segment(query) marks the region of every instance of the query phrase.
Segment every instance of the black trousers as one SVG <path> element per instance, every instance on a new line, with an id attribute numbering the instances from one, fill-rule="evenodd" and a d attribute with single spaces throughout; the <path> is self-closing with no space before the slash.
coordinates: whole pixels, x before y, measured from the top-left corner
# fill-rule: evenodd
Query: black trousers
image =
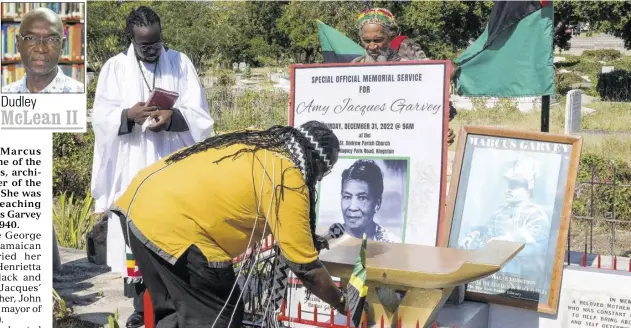
<path id="1" fill-rule="evenodd" d="M 146 287 L 143 282 L 135 283 L 131 283 L 131 284 L 124 282 L 124 295 L 129 298 L 133 298 L 133 304 L 134 312 L 143 313 L 144 311 L 144 294 Z"/>
<path id="2" fill-rule="evenodd" d="M 130 247 L 133 253 L 147 289 L 151 296 L 155 319 L 156 328 L 195 328 L 199 327 L 210 328 L 217 321 L 213 328 L 237 328 L 241 327 L 244 309 L 242 301 L 237 302 L 240 292 L 240 287 L 236 286 L 231 296 L 228 297 L 236 279 L 233 268 L 211 268 L 206 258 L 198 247 L 192 245 L 173 266 L 149 249 L 132 234 L 129 235 Z"/>
<path id="3" fill-rule="evenodd" d="M 123 283 L 124 285 L 123 291 L 125 296 L 129 298 L 133 298 L 133 304 L 134 312 L 144 313 L 144 294 L 146 287 L 143 282 L 133 283 L 130 284 L 124 281 Z M 126 220 L 124 216 L 119 213 L 118 214 L 125 240 L 127 240 Z"/>

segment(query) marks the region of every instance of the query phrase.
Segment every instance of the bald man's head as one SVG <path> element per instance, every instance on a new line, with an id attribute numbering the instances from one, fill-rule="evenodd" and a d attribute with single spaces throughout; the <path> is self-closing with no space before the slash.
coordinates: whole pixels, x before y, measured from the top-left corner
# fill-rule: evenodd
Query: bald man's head
<path id="1" fill-rule="evenodd" d="M 20 53 L 22 61 L 26 68 L 27 74 L 34 75 L 45 75 L 55 73 L 63 47 L 64 37 L 64 27 L 61 18 L 53 11 L 47 8 L 37 8 L 30 11 L 24 16 L 19 28 L 18 49 Z"/>
<path id="2" fill-rule="evenodd" d="M 41 20 L 46 21 L 50 24 L 52 29 L 56 30 L 56 32 L 59 36 L 63 36 L 63 23 L 61 18 L 55 12 L 48 8 L 41 7 L 29 11 L 23 18 L 20 27 L 19 31 L 23 36 L 26 31 L 25 30 L 29 28 L 33 21 Z"/>

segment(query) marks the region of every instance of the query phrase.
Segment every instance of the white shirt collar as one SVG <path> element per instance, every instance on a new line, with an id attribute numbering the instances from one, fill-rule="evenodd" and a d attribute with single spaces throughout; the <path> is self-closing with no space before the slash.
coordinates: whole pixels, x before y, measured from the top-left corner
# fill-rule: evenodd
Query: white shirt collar
<path id="1" fill-rule="evenodd" d="M 65 75 L 60 67 L 57 67 L 57 73 L 54 79 L 42 90 L 38 93 L 83 93 L 85 88 L 84 84 Z M 28 89 L 26 84 L 27 74 L 25 74 L 21 79 L 3 87 L 2 90 L 3 93 L 31 93 Z"/>

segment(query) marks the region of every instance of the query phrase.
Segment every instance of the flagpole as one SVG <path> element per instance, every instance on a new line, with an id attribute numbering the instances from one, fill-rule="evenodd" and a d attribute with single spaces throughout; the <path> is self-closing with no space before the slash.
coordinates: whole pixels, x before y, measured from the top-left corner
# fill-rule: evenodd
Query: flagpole
<path id="1" fill-rule="evenodd" d="M 543 97 L 542 95 L 541 116 L 541 132 L 549 132 L 550 107 L 550 96 L 548 95 L 544 95 Z"/>

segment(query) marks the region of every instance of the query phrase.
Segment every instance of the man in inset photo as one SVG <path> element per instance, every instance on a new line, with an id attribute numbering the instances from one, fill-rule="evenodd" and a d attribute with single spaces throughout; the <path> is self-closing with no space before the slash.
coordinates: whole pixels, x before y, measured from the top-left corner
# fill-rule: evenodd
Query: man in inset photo
<path id="1" fill-rule="evenodd" d="M 18 50 L 25 69 L 25 74 L 21 79 L 2 87 L 2 93 L 84 93 L 84 84 L 65 75 L 58 65 L 66 40 L 64 36 L 64 26 L 62 20 L 54 11 L 42 7 L 30 11 L 24 16 L 19 28 L 19 33 L 16 37 Z"/>
<path id="2" fill-rule="evenodd" d="M 467 249 L 479 249 L 492 240 L 503 240 L 524 243 L 526 247 L 513 258 L 502 271 L 519 275 L 525 279 L 530 279 L 540 283 L 538 277 L 544 278 L 545 262 L 551 223 L 549 217 L 541 206 L 532 202 L 532 198 L 535 185 L 535 180 L 539 172 L 539 163 L 531 158 L 524 158 L 516 161 L 504 176 L 507 183 L 507 190 L 504 197 L 505 202 L 490 218 L 484 225 L 475 228 L 471 231 L 459 242 L 459 247 Z"/>
<path id="3" fill-rule="evenodd" d="M 374 221 L 374 217 L 381 207 L 384 188 L 384 180 L 382 171 L 378 165 L 372 160 L 357 160 L 349 168 L 344 170 L 342 174 L 341 187 L 341 208 L 344 220 L 345 232 L 350 235 L 357 238 L 362 238 L 365 232 L 368 239 L 386 242 L 401 242 L 401 240 L 386 230 L 385 228 Z"/>

